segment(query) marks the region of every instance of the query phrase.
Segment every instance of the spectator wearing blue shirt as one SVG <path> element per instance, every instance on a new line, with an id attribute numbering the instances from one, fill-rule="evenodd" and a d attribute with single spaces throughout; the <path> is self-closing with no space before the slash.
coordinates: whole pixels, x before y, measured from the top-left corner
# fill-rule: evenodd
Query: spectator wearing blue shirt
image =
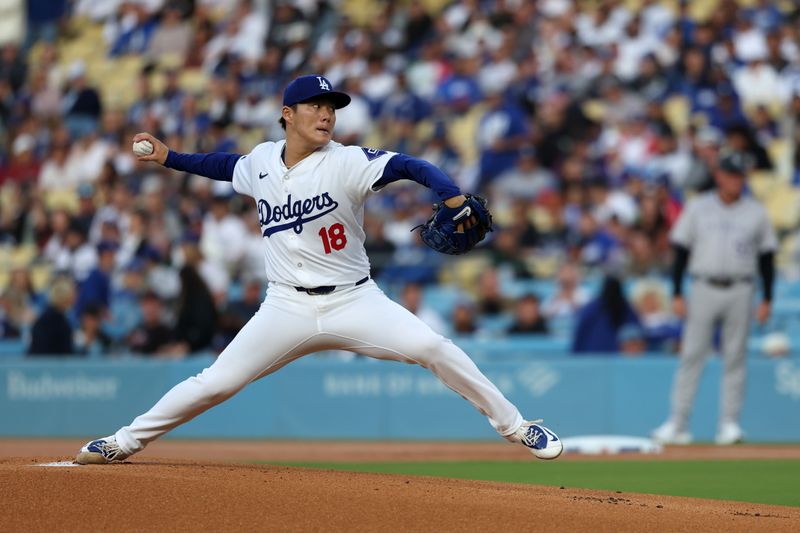
<path id="1" fill-rule="evenodd" d="M 110 57 L 127 54 L 143 54 L 148 48 L 152 36 L 157 27 L 157 22 L 146 10 L 144 6 L 139 6 L 133 3 L 126 3 L 121 6 L 121 12 L 120 22 L 115 28 L 118 32 L 109 52 Z"/>
<path id="2" fill-rule="evenodd" d="M 715 102 L 716 105 L 706 110 L 709 125 L 718 129 L 723 130 L 745 124 L 749 121 L 742 110 L 738 96 L 730 82 L 725 82 L 717 85 L 716 92 L 717 96 Z"/>
<path id="3" fill-rule="evenodd" d="M 27 24 L 28 28 L 25 46 L 25 49 L 29 49 L 32 45 L 38 41 L 43 41 L 49 43 L 55 42 L 58 36 L 58 25 L 59 21 L 67 12 L 67 0 L 27 0 Z"/>
<path id="4" fill-rule="evenodd" d="M 604 280 L 599 296 L 592 300 L 580 310 L 572 344 L 572 353 L 615 353 L 620 352 L 622 348 L 620 334 L 627 325 L 626 333 L 632 330 L 631 326 L 641 331 L 641 326 L 637 315 L 625 296 L 622 285 L 619 279 L 613 276 L 607 276 Z"/>
<path id="5" fill-rule="evenodd" d="M 479 65 L 477 59 L 473 57 L 463 57 L 455 60 L 453 73 L 443 81 L 437 89 L 435 100 L 449 107 L 456 112 L 464 112 L 481 100 L 482 96 L 476 77 L 477 69 Z"/>
<path id="6" fill-rule="evenodd" d="M 108 310 L 110 304 L 111 288 L 111 276 L 113 272 L 118 244 L 107 241 L 102 241 L 97 245 L 98 259 L 98 264 L 89 274 L 87 278 L 80 284 L 77 301 L 75 308 L 76 315 L 80 317 L 87 306 L 96 306 L 104 312 Z"/>
<path id="7" fill-rule="evenodd" d="M 489 87 L 487 91 L 486 102 L 487 110 L 481 119 L 478 131 L 478 143 L 480 151 L 480 184 L 484 185 L 492 181 L 499 175 L 511 169 L 515 166 L 526 138 L 527 131 L 522 110 L 512 102 L 506 100 L 503 89 L 499 87 Z"/>

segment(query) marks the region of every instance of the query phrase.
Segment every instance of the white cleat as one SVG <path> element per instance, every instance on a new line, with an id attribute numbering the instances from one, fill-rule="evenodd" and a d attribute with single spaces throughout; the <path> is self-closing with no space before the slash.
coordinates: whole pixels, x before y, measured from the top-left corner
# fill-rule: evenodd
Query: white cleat
<path id="1" fill-rule="evenodd" d="M 121 450 L 113 435 L 104 438 L 91 441 L 82 447 L 76 457 L 76 462 L 83 465 L 90 464 L 106 464 L 115 461 L 122 461 L 130 455 Z"/>
<path id="2" fill-rule="evenodd" d="M 715 439 L 715 443 L 719 445 L 731 445 L 743 442 L 744 436 L 744 432 L 738 424 L 734 422 L 726 422 L 721 424 Z"/>
<path id="3" fill-rule="evenodd" d="M 680 430 L 676 424 L 671 421 L 667 421 L 652 432 L 651 436 L 657 443 L 668 445 L 688 445 L 693 441 L 692 436 L 688 431 Z"/>
<path id="4" fill-rule="evenodd" d="M 561 455 L 563 451 L 563 444 L 556 434 L 547 428 L 539 424 L 543 420 L 536 420 L 528 422 L 524 422 L 516 432 L 509 437 L 509 440 L 520 443 L 527 447 L 533 455 L 540 459 L 549 460 L 555 459 Z"/>

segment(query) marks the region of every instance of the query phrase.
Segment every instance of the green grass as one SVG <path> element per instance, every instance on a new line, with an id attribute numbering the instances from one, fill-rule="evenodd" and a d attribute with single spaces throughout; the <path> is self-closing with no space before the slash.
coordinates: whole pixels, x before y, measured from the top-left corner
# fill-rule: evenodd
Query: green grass
<path id="1" fill-rule="evenodd" d="M 781 505 L 800 506 L 800 460 L 649 461 L 627 460 L 615 461 L 513 462 L 509 461 L 485 462 L 324 463 L 284 463 L 296 466 L 325 469 L 443 477 L 560 486 L 718 499 Z"/>

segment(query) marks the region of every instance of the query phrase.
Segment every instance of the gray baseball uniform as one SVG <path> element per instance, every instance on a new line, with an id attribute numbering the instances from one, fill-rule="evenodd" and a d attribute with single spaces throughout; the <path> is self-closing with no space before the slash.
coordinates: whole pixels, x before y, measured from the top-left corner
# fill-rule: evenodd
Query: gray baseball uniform
<path id="1" fill-rule="evenodd" d="M 674 381 L 672 395 L 672 419 L 680 429 L 685 430 L 706 358 L 711 350 L 715 325 L 722 324 L 721 350 L 724 362 L 724 375 L 721 389 L 720 422 L 738 422 L 744 394 L 746 345 L 759 255 L 775 250 L 778 242 L 764 207 L 755 198 L 744 196 L 730 204 L 724 204 L 716 192 L 708 192 L 695 198 L 688 203 L 672 231 L 671 242 L 690 250 L 689 270 L 694 282 L 689 300 L 679 367 Z"/>

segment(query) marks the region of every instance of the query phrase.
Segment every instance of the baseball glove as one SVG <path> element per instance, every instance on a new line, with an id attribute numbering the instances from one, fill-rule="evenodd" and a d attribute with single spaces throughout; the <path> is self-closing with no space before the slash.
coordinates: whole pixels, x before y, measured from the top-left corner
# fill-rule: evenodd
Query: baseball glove
<path id="1" fill-rule="evenodd" d="M 487 207 L 487 200 L 477 195 L 465 194 L 466 200 L 461 206 L 454 208 L 447 207 L 443 202 L 434 205 L 434 212 L 430 219 L 421 226 L 421 238 L 427 245 L 438 252 L 453 255 L 459 255 L 468 252 L 483 239 L 488 231 L 492 231 L 492 217 Z"/>

